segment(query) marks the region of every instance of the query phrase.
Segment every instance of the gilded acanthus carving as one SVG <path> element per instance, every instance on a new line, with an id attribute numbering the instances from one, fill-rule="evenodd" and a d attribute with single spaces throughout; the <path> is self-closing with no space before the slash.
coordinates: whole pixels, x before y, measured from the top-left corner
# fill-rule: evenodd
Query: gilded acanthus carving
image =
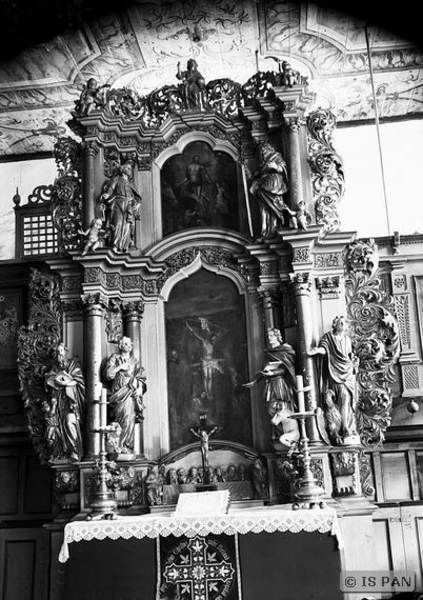
<path id="1" fill-rule="evenodd" d="M 312 187 L 315 206 L 316 223 L 324 225 L 324 231 L 331 232 L 336 231 L 340 228 L 340 223 L 337 206 L 344 192 L 344 176 L 342 160 L 335 150 L 332 143 L 332 136 L 335 126 L 335 117 L 329 110 L 320 108 L 310 114 L 307 120 L 309 143 L 309 160 L 312 177 Z"/>
<path id="2" fill-rule="evenodd" d="M 18 337 L 18 373 L 27 417 L 30 436 L 38 455 L 43 463 L 58 457 L 57 447 L 52 445 L 47 439 L 49 400 L 49 396 L 45 384 L 45 375 L 53 364 L 57 348 L 62 336 L 61 326 L 62 318 L 62 313 L 59 292 L 60 284 L 56 276 L 32 269 L 29 290 L 29 318 L 28 325 L 21 327 Z"/>
<path id="3" fill-rule="evenodd" d="M 52 214 L 53 222 L 58 232 L 58 243 L 60 252 L 79 248 L 80 242 L 82 195 L 81 172 L 81 145 L 72 138 L 68 137 L 62 137 L 57 140 L 54 149 L 54 155 L 58 171 L 58 176 L 55 181 L 52 190 Z"/>
<path id="4" fill-rule="evenodd" d="M 377 248 L 373 240 L 367 241 L 358 240 L 348 245 L 344 255 L 346 279 L 347 311 L 355 352 L 359 360 L 357 380 L 359 389 L 357 412 L 357 424 L 363 445 L 373 445 L 383 441 L 385 430 L 389 426 L 391 418 L 392 398 L 389 383 L 394 381 L 394 366 L 399 356 L 400 348 L 399 328 L 395 313 L 394 301 L 381 287 L 380 280 L 375 276 L 378 265 Z"/>

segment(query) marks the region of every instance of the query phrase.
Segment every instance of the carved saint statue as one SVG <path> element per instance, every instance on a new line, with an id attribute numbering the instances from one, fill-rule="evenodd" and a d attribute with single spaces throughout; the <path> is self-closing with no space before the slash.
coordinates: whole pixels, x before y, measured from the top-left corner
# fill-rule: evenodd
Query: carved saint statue
<path id="1" fill-rule="evenodd" d="M 288 215 L 288 220 L 295 216 L 296 213 L 288 207 L 283 198 L 288 189 L 287 180 L 287 171 L 286 164 L 280 152 L 275 151 L 270 144 L 266 142 L 261 145 L 261 163 L 259 173 L 254 179 L 250 189 L 251 193 L 257 198 L 260 207 L 261 221 L 261 236 L 266 239 L 273 236 L 277 229 L 287 225 L 286 221 Z"/>
<path id="2" fill-rule="evenodd" d="M 187 69 L 181 72 L 180 63 L 177 64 L 177 72 L 176 77 L 183 82 L 183 95 L 185 107 L 187 109 L 193 109 L 204 110 L 206 106 L 205 89 L 205 80 L 201 73 L 198 70 L 197 62 L 193 59 L 189 59 L 187 62 Z"/>
<path id="3" fill-rule="evenodd" d="M 105 183 L 103 194 L 100 199 L 101 203 L 106 206 L 105 212 L 106 216 L 106 227 L 110 233 L 111 244 L 114 249 L 119 252 L 127 252 L 130 247 L 135 246 L 135 221 L 140 218 L 139 212 L 142 199 L 139 193 L 131 183 L 133 172 L 132 166 L 129 162 L 117 167 L 117 173 Z"/>
<path id="4" fill-rule="evenodd" d="M 245 387 L 251 387 L 264 378 L 265 382 L 264 399 L 273 425 L 272 438 L 273 443 L 289 447 L 299 439 L 299 430 L 297 422 L 289 417 L 294 411 L 294 402 L 296 386 L 295 371 L 295 351 L 289 344 L 284 343 L 279 328 L 268 328 L 268 342 L 271 349 L 265 350 L 265 358 L 262 368 L 249 383 L 244 384 Z"/>
<path id="5" fill-rule="evenodd" d="M 47 443 L 50 447 L 55 446 L 54 455 L 68 458 L 73 461 L 81 460 L 83 453 L 83 449 L 81 433 L 81 421 L 85 391 L 85 383 L 83 373 L 79 363 L 76 359 L 68 359 L 66 347 L 61 342 L 57 348 L 56 360 L 50 371 L 46 373 L 45 379 L 46 385 L 51 394 L 50 402 L 42 408 L 46 414 L 46 429 Z"/>
<path id="6" fill-rule="evenodd" d="M 343 445 L 360 444 L 360 439 L 356 427 L 355 412 L 357 401 L 357 389 L 356 374 L 358 366 L 358 360 L 353 351 L 351 340 L 348 334 L 348 325 L 344 316 L 337 316 L 332 323 L 332 331 L 324 334 L 319 342 L 319 346 L 311 349 L 309 355 L 320 355 L 324 356 L 323 367 L 323 396 L 326 397 L 329 390 L 333 392 L 332 396 L 339 410 L 341 419 L 340 436 Z"/>
<path id="7" fill-rule="evenodd" d="M 134 439 L 135 423 L 142 420 L 144 407 L 142 400 L 146 387 L 144 371 L 139 361 L 133 354 L 133 345 L 131 339 L 127 337 L 122 337 L 118 345 L 119 351 L 108 358 L 106 362 L 104 373 L 106 380 L 111 382 L 110 404 L 114 411 L 114 418 L 121 428 L 121 435 L 120 442 L 122 449 L 122 453 L 130 454 L 134 452 Z"/>

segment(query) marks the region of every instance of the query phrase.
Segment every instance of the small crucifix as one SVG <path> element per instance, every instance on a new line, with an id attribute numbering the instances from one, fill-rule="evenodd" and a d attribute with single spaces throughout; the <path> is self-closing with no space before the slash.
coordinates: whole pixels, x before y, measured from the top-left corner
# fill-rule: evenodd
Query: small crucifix
<path id="1" fill-rule="evenodd" d="M 217 425 L 211 428 L 207 424 L 207 419 L 206 415 L 200 415 L 200 424 L 197 429 L 191 428 L 189 429 L 192 434 L 198 438 L 199 438 L 201 446 L 202 461 L 203 473 L 203 480 L 205 484 L 210 483 L 209 464 L 208 458 L 209 454 L 209 440 L 212 435 L 217 432 L 219 428 Z"/>

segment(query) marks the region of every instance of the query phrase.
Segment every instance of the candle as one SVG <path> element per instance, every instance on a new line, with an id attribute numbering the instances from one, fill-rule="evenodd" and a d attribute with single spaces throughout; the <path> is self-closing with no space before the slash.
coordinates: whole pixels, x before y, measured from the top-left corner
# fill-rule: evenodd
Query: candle
<path id="1" fill-rule="evenodd" d="M 297 388 L 298 408 L 298 412 L 300 413 L 304 413 L 305 411 L 305 401 L 303 387 L 303 378 L 300 374 L 296 376 Z"/>
<path id="2" fill-rule="evenodd" d="M 100 426 L 103 428 L 107 426 L 107 390 L 103 387 L 101 391 L 100 410 Z"/>

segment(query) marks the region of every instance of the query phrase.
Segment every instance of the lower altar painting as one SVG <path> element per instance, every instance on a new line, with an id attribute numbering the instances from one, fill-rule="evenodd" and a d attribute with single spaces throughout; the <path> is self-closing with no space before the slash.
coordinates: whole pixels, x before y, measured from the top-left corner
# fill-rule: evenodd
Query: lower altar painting
<path id="1" fill-rule="evenodd" d="M 251 445 L 251 411 L 249 397 L 242 385 L 247 379 L 247 350 L 244 301 L 233 283 L 224 276 L 218 276 L 203 269 L 176 285 L 171 293 L 166 308 L 166 334 L 168 357 L 167 364 L 169 419 L 172 424 L 170 433 L 171 449 L 176 449 L 185 444 L 195 441 L 189 428 L 197 426 L 201 415 L 206 415 L 208 423 L 219 427 L 215 437 Z"/>
<path id="2" fill-rule="evenodd" d="M 160 567 L 161 579 L 160 584 L 159 597 L 171 598 L 173 593 L 182 600 L 188 600 L 192 598 L 199 600 L 241 600 L 240 578 L 237 536 L 210 535 L 204 536 L 197 536 L 190 538 L 182 538 L 173 536 L 158 538 Z"/>

